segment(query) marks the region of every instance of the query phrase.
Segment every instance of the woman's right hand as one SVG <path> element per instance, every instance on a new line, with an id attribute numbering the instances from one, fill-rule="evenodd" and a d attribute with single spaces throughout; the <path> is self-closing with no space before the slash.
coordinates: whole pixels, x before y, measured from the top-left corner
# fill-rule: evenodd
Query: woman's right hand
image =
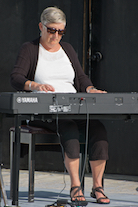
<path id="1" fill-rule="evenodd" d="M 45 91 L 46 92 L 50 91 L 54 92 L 55 91 L 54 87 L 48 84 L 37 84 L 34 90 L 41 91 Z"/>
<path id="2" fill-rule="evenodd" d="M 33 91 L 43 91 L 47 92 L 50 91 L 54 92 L 55 91 L 54 87 L 48 84 L 40 84 L 33 81 L 28 81 L 30 80 L 26 81 L 24 88 L 24 90 Z"/>

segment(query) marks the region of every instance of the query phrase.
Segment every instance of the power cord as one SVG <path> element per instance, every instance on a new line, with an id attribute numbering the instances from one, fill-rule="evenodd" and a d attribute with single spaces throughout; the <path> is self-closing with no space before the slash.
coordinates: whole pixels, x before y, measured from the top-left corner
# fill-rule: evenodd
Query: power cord
<path id="1" fill-rule="evenodd" d="M 89 115 L 88 111 L 87 102 L 85 98 L 81 98 L 80 101 L 80 105 L 81 107 L 81 102 L 84 101 L 85 101 L 86 111 L 86 116 L 87 114 L 86 119 L 86 133 L 85 146 L 85 150 L 84 163 L 82 172 L 81 177 L 81 185 L 82 183 L 85 172 L 86 163 L 87 159 L 87 154 L 88 144 L 88 140 L 89 126 Z M 80 108 L 79 111 L 80 113 Z"/>
<path id="2" fill-rule="evenodd" d="M 85 206 L 89 203 L 87 201 L 81 202 L 82 201 L 78 202 L 80 201 L 74 202 L 68 202 L 68 200 L 66 199 L 61 199 L 57 199 L 57 201 L 50 205 L 46 205 L 45 207 L 66 207 L 64 206 L 68 205 L 72 207 Z M 88 141 L 88 137 L 89 121 L 89 116 L 87 106 L 87 102 L 85 98 L 81 98 L 80 101 L 80 105 L 81 107 L 81 102 L 84 101 L 85 101 L 86 109 L 87 118 L 86 119 L 86 134 L 85 151 L 85 157 L 84 161 L 83 170 L 81 175 L 81 179 L 80 183 L 82 184 L 82 181 L 84 176 L 86 164 L 87 156 Z M 66 169 L 64 161 L 65 157 L 64 156 L 64 149 L 61 143 L 60 135 L 59 130 L 59 126 L 58 109 L 58 101 L 56 95 L 54 98 L 54 104 L 55 102 L 57 107 L 56 120 L 56 133 L 60 140 L 60 144 L 62 152 L 64 167 L 64 174 L 63 178 L 64 182 L 64 186 L 62 190 L 60 192 L 58 196 L 58 198 L 60 197 L 60 195 L 66 187 L 65 175 Z M 80 108 L 79 106 L 79 111 L 77 112 L 80 112 Z"/>
<path id="3" fill-rule="evenodd" d="M 64 156 L 64 149 L 61 143 L 61 140 L 59 130 L 59 125 L 58 110 L 58 102 L 57 98 L 55 98 L 55 102 L 57 106 L 56 121 L 56 133 L 59 138 L 60 142 L 60 143 L 62 154 L 64 166 L 64 173 L 63 177 L 64 185 L 63 189 L 61 190 L 58 196 L 58 199 L 60 195 L 66 187 L 66 183 L 65 178 L 66 169 L 64 161 L 65 157 Z"/>

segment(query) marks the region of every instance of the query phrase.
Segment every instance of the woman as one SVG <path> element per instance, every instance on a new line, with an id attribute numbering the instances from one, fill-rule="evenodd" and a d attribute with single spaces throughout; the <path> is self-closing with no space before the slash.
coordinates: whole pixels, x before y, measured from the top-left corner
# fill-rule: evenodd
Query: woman
<path id="1" fill-rule="evenodd" d="M 91 82 L 84 73 L 74 50 L 70 44 L 61 41 L 62 36 L 65 34 L 66 18 L 64 13 L 59 9 L 55 7 L 48 7 L 41 13 L 41 21 L 39 24 L 39 28 L 41 32 L 41 36 L 37 39 L 31 42 L 24 43 L 19 52 L 14 69 L 11 74 L 11 83 L 14 88 L 19 91 L 51 92 L 57 92 L 74 93 L 78 92 L 97 93 L 105 93 L 105 91 L 98 90 L 94 88 Z M 72 201 L 85 201 L 85 199 L 80 186 L 80 182 L 78 170 L 79 170 L 79 141 L 80 131 L 85 129 L 85 121 L 81 120 L 59 120 L 59 130 L 61 141 L 65 154 L 65 165 L 69 173 L 71 181 L 71 186 L 70 195 Z M 102 185 L 102 177 L 104 172 L 106 161 L 108 158 L 108 145 L 106 132 L 104 127 L 98 120 L 90 120 L 89 133 L 89 157 L 93 178 L 93 186 L 91 194 L 92 198 L 96 198 L 98 203 L 110 203 L 110 200 L 104 195 Z M 30 125 L 48 128 L 56 132 L 56 125 L 55 120 L 51 120 L 51 122 L 45 121 L 46 122 L 38 121 L 30 122 Z"/>

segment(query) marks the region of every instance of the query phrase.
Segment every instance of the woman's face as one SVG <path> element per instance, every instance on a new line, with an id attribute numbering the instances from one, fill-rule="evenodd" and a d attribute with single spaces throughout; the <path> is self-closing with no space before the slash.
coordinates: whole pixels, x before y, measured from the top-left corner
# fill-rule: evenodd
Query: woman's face
<path id="1" fill-rule="evenodd" d="M 39 27 L 41 31 L 41 36 L 43 43 L 47 45 L 47 47 L 52 48 L 56 46 L 57 46 L 60 41 L 62 37 L 62 36 L 63 35 L 59 34 L 61 30 L 61 34 L 63 29 L 64 31 L 65 27 L 63 23 L 50 23 L 46 25 L 43 25 L 40 21 L 39 26 Z"/>

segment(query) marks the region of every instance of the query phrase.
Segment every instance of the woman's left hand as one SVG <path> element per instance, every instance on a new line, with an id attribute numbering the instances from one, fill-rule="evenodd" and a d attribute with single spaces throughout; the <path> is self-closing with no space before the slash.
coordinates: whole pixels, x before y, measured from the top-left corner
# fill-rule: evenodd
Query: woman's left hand
<path id="1" fill-rule="evenodd" d="M 86 90 L 87 93 L 108 93 L 105 91 L 99 90 L 92 86 L 88 86 Z"/>
<path id="2" fill-rule="evenodd" d="M 96 89 L 91 89 L 89 93 L 106 93 L 108 92 L 104 91 Z"/>

